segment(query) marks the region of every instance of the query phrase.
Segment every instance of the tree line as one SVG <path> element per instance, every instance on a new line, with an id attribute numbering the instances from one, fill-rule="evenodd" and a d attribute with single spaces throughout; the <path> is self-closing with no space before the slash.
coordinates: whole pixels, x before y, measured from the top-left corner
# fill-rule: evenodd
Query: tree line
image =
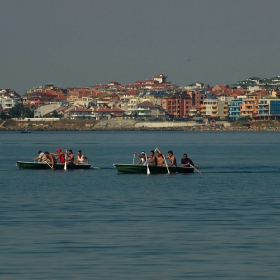
<path id="1" fill-rule="evenodd" d="M 5 120 L 12 118 L 18 118 L 22 119 L 27 118 L 33 118 L 34 116 L 34 111 L 29 108 L 24 106 L 23 103 L 19 103 L 13 107 L 6 113 L 3 110 L 0 114 L 0 119 Z"/>

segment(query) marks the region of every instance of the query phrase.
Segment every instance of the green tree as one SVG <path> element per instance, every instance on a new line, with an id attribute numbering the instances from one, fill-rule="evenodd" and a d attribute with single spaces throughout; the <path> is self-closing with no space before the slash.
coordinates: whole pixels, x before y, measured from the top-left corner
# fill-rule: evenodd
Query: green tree
<path id="1" fill-rule="evenodd" d="M 4 111 L 2 111 L 0 115 L 0 119 L 5 120 L 9 119 L 9 116 L 4 113 Z"/>
<path id="2" fill-rule="evenodd" d="M 21 103 L 18 103 L 18 104 L 11 108 L 8 113 L 10 118 L 33 118 L 34 116 L 34 111 L 33 111 L 29 108 L 23 107 L 25 106 Z"/>
<path id="3" fill-rule="evenodd" d="M 54 118 L 58 118 L 59 116 L 58 112 L 55 110 L 54 110 L 52 114 L 52 115 Z"/>

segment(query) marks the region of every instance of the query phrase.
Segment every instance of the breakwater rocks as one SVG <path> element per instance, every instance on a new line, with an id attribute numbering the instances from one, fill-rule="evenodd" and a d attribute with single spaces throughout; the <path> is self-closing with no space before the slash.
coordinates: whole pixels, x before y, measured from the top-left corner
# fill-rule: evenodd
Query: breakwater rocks
<path id="1" fill-rule="evenodd" d="M 38 121 L 34 120 L 30 121 L 10 120 L 5 121 L 0 121 L 0 131 L 67 131 L 280 131 L 280 122 L 276 121 L 250 122 L 250 124 L 242 122 L 230 123 L 223 121 L 216 122 L 214 125 L 204 125 L 200 123 L 192 122 L 140 122 L 133 120 L 104 120 L 100 121 L 86 120 L 64 120 L 54 121 L 50 120 L 46 121 Z"/>
<path id="2" fill-rule="evenodd" d="M 135 121 L 129 120 L 121 121 L 123 120 L 117 121 L 118 120 L 104 121 L 70 120 L 48 121 L 22 121 L 8 120 L 0 123 L 0 131 L 19 131 L 23 130 L 34 131 L 96 131 L 125 130 L 135 130 Z"/>

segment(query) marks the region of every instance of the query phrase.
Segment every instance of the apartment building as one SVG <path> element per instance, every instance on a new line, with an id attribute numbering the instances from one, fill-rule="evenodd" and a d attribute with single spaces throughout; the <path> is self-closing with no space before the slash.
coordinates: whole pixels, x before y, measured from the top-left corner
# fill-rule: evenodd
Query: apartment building
<path id="1" fill-rule="evenodd" d="M 258 115 L 258 104 L 260 99 L 260 95 L 256 94 L 249 94 L 251 95 L 247 95 L 247 97 L 243 99 L 243 103 L 241 104 L 240 111 L 240 117 L 250 117 L 252 118 Z"/>
<path id="2" fill-rule="evenodd" d="M 228 109 L 228 103 L 224 101 L 221 101 L 215 98 L 210 98 L 212 99 L 205 99 L 201 107 L 201 116 L 209 118 L 218 118 L 222 120 L 227 118 L 229 116 Z"/>
<path id="3" fill-rule="evenodd" d="M 258 105 L 258 117 L 262 119 L 267 119 L 276 118 L 280 116 L 280 99 L 260 99 Z"/>

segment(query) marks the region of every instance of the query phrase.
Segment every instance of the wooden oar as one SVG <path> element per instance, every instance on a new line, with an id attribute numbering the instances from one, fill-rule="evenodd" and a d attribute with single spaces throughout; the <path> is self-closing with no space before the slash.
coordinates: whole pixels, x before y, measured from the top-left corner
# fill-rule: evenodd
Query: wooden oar
<path id="1" fill-rule="evenodd" d="M 67 158 L 66 160 L 67 153 L 67 149 L 65 152 L 65 159 L 64 170 L 67 171 Z"/>
<path id="2" fill-rule="evenodd" d="M 46 160 L 45 163 L 47 163 L 48 166 L 52 169 L 52 168 L 48 162 Z"/>
<path id="3" fill-rule="evenodd" d="M 198 173 L 201 173 L 201 171 L 196 168 L 192 165 L 190 163 L 190 166 L 194 168 Z"/>
<path id="4" fill-rule="evenodd" d="M 166 160 L 166 159 L 164 155 L 165 154 L 162 154 L 165 162 L 168 173 L 169 175 L 170 173 Z"/>
<path id="5" fill-rule="evenodd" d="M 146 158 L 147 170 L 147 175 L 150 175 L 150 170 L 148 165 L 148 161 L 147 154 L 145 154 Z"/>

